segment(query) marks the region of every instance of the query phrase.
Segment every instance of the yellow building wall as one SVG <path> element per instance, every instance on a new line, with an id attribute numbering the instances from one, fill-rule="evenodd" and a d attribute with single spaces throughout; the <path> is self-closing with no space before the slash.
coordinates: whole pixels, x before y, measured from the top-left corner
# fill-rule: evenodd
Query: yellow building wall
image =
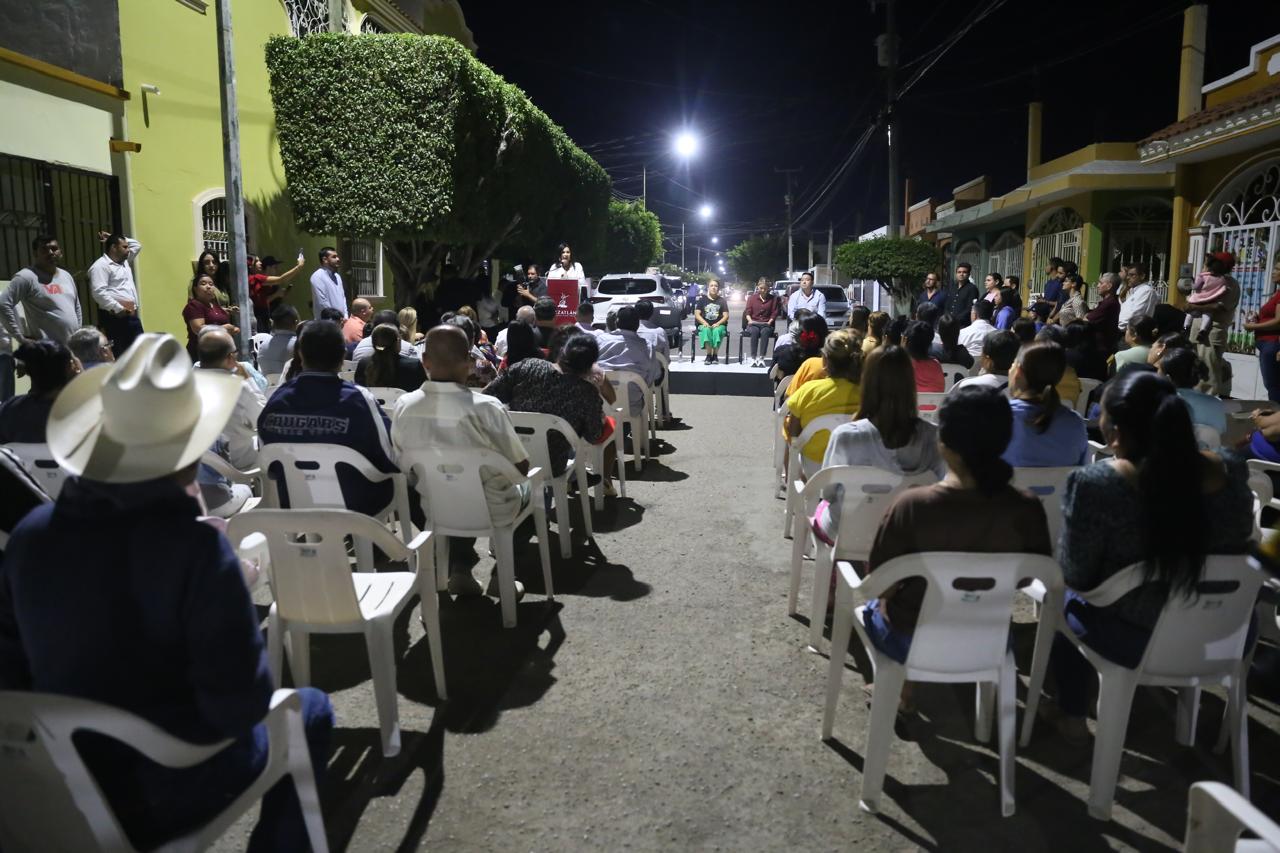
<path id="1" fill-rule="evenodd" d="M 1273 56 L 1280 55 L 1280 44 L 1260 52 L 1251 74 L 1209 93 L 1204 96 L 1204 108 L 1210 109 L 1233 99 L 1249 93 L 1270 83 L 1276 79 L 1268 75 L 1266 69 L 1270 60 Z"/>
<path id="2" fill-rule="evenodd" d="M 142 145 L 141 153 L 130 155 L 130 187 L 135 237 L 144 245 L 136 265 L 143 323 L 149 331 L 165 331 L 186 339 L 181 312 L 186 303 L 198 243 L 196 196 L 224 186 L 217 56 L 217 34 L 213 3 L 205 15 L 179 3 L 148 0 L 120 0 L 120 24 L 124 87 L 134 95 L 126 107 L 129 139 Z M 308 266 L 300 274 L 290 300 L 302 308 L 310 298 L 306 282 L 317 249 L 331 238 L 314 238 L 298 233 L 286 196 L 284 172 L 277 148 L 264 51 L 265 41 L 274 34 L 288 34 L 288 22 L 280 0 L 256 0 L 234 4 L 235 62 L 245 200 L 251 207 L 248 241 L 249 251 L 291 260 L 300 246 L 307 250 Z M 144 83 L 159 88 L 159 95 L 142 92 Z"/>

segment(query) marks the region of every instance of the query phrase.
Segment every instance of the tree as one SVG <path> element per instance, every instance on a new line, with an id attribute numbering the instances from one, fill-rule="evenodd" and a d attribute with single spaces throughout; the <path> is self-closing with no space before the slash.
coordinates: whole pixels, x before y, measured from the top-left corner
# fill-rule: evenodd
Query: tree
<path id="1" fill-rule="evenodd" d="M 604 255 L 595 262 L 600 274 L 611 273 L 642 272 L 660 258 L 662 251 L 661 231 L 658 217 L 637 202 L 628 203 L 614 200 L 609 202 Z"/>
<path id="2" fill-rule="evenodd" d="M 876 280 L 888 289 L 899 307 L 908 306 L 920 292 L 924 275 L 940 270 L 942 259 L 941 253 L 933 244 L 907 237 L 881 237 L 868 240 L 847 242 L 836 247 L 835 262 L 840 272 L 855 279 Z"/>
<path id="3" fill-rule="evenodd" d="M 309 232 L 381 239 L 396 279 L 396 304 L 408 304 L 417 293 L 434 288 L 447 256 L 460 277 L 471 277 L 484 259 L 500 249 L 512 256 L 539 256 L 560 240 L 571 241 L 577 258 L 592 258 L 603 250 L 610 184 L 607 174 L 517 88 L 511 86 L 451 38 L 437 36 L 322 34 L 302 38 L 273 37 L 266 48 L 272 100 L 289 195 L 298 224 Z"/>
<path id="4" fill-rule="evenodd" d="M 728 250 L 727 255 L 730 267 L 739 280 L 748 283 L 754 283 L 760 276 L 773 283 L 787 267 L 787 242 L 784 234 L 765 234 L 746 239 Z"/>

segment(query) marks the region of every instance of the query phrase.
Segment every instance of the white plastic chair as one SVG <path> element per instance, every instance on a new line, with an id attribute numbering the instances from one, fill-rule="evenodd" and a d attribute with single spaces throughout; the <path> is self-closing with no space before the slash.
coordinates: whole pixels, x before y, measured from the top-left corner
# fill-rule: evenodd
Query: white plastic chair
<path id="1" fill-rule="evenodd" d="M 1244 646 L 1254 605 L 1263 579 L 1255 561 L 1244 555 L 1208 555 L 1196 592 L 1191 598 L 1173 597 L 1167 602 L 1155 625 L 1141 662 L 1134 670 L 1110 662 L 1081 642 L 1063 623 L 1061 606 L 1044 605 L 1041 620 L 1053 619 L 1057 631 L 1069 639 L 1098 672 L 1100 686 L 1088 810 L 1096 818 L 1109 821 L 1133 696 L 1138 685 L 1179 687 L 1176 741 L 1189 746 L 1194 741 L 1200 689 L 1210 684 L 1227 688 L 1226 724 L 1233 747 L 1235 788 L 1247 798 L 1249 789 L 1247 729 L 1247 661 Z M 1095 607 L 1107 607 L 1143 584 L 1143 564 L 1134 564 L 1112 576 L 1094 590 L 1077 592 Z M 1029 690 L 1023 726 L 1023 743 L 1029 741 L 1040 697 L 1039 690 Z M 1032 687 L 1042 683 L 1047 659 L 1033 663 Z"/>
<path id="2" fill-rule="evenodd" d="M 919 417 L 934 424 L 938 423 L 939 411 L 947 395 L 940 392 L 917 392 L 917 408 Z"/>
<path id="3" fill-rule="evenodd" d="M 669 355 L 658 352 L 654 352 L 663 369 L 662 379 L 654 390 L 654 408 L 656 417 L 655 428 L 658 423 L 664 422 L 671 417 L 670 402 L 670 360 Z"/>
<path id="4" fill-rule="evenodd" d="M 1087 458 L 1089 463 L 1093 463 L 1113 456 L 1114 454 L 1109 446 L 1093 440 L 1089 440 L 1088 445 Z"/>
<path id="5" fill-rule="evenodd" d="M 1189 788 L 1187 823 L 1183 853 L 1280 853 L 1280 826 L 1238 793 L 1227 786 L 1216 782 L 1197 782 Z M 1240 840 L 1240 836 L 1245 830 L 1257 836 L 1257 840 Z"/>
<path id="6" fill-rule="evenodd" d="M 902 491 L 913 486 L 935 483 L 938 478 L 930 471 L 904 476 L 867 466 L 834 466 L 820 471 L 806 483 L 793 483 L 797 506 L 793 521 L 791 574 L 788 601 L 788 615 L 796 615 L 803 565 L 803 556 L 812 540 L 814 549 L 813 612 L 810 621 L 810 649 L 820 650 L 835 560 L 868 561 L 875 534 L 888 507 Z M 844 489 L 834 546 L 819 541 L 812 531 L 811 520 L 824 491 L 834 485 L 842 485 Z"/>
<path id="7" fill-rule="evenodd" d="M 431 529 L 436 536 L 437 583 L 440 590 L 447 588 L 448 536 L 488 538 L 495 554 L 503 623 L 508 629 L 517 625 L 513 531 L 532 513 L 534 520 L 547 601 L 554 601 L 545 505 L 540 498 L 545 477 L 541 468 L 532 468 L 523 476 L 510 461 L 494 452 L 480 449 L 442 448 L 416 448 L 402 453 L 402 462 L 412 473 Z M 527 483 L 531 494 L 529 502 L 512 518 L 499 525 L 492 522 L 482 483 L 481 466 L 504 477 L 513 484 Z"/>
<path id="8" fill-rule="evenodd" d="M 1014 814 L 1014 779 L 1016 724 L 1016 665 L 1008 642 L 1016 585 L 1022 580 L 1036 577 L 1051 583 L 1062 575 L 1054 560 L 1042 555 L 938 552 L 906 555 L 886 562 L 861 579 L 848 561 L 838 561 L 836 599 L 822 738 L 831 739 L 851 627 L 857 630 L 872 662 L 875 686 L 864 761 L 861 809 L 876 814 L 903 682 L 978 683 L 974 737 L 981 742 L 990 738 L 993 704 L 997 711 L 1002 815 Z M 864 625 L 865 605 L 853 608 L 853 592 L 856 588 L 867 599 L 879 596 L 895 584 L 910 577 L 923 577 L 928 584 L 905 664 L 897 663 L 870 644 Z"/>
<path id="9" fill-rule="evenodd" d="M 785 402 L 777 407 L 773 414 L 774 418 L 773 431 L 773 458 L 775 493 L 786 500 L 788 487 L 785 474 L 785 462 L 789 447 L 783 435 L 786 418 L 789 414 L 789 408 Z"/>
<path id="10" fill-rule="evenodd" d="M 1083 417 L 1088 418 L 1089 399 L 1092 391 L 1102 384 L 1100 380 L 1080 377 L 1078 380 L 1081 386 L 1081 391 L 1075 402 L 1075 410 Z"/>
<path id="11" fill-rule="evenodd" d="M 641 375 L 631 371 L 607 370 L 604 375 L 617 392 L 617 404 L 604 403 L 605 413 L 617 419 L 618 465 L 620 471 L 624 464 L 622 432 L 624 423 L 630 425 L 633 451 L 632 463 L 636 472 L 641 472 L 644 458 L 652 458 L 649 428 L 653 405 L 653 391 Z M 640 389 L 643 399 L 640 413 L 632 415 L 630 407 L 630 388 L 633 384 Z"/>
<path id="12" fill-rule="evenodd" d="M 790 384 L 795 374 L 788 374 L 779 381 L 774 393 L 774 410 L 780 409 L 789 393 Z"/>
<path id="13" fill-rule="evenodd" d="M 941 366 L 944 376 L 944 393 L 950 391 L 956 382 L 969 376 L 971 369 L 956 363 L 942 363 Z"/>
<path id="14" fill-rule="evenodd" d="M 588 539 L 593 538 L 590 502 L 588 492 L 585 445 L 568 422 L 556 416 L 540 413 L 509 411 L 509 416 L 529 455 L 531 464 L 545 472 L 544 486 L 552 490 L 561 557 L 568 558 L 572 555 L 572 542 L 570 532 L 570 518 L 569 481 L 577 479 L 582 509 L 585 531 Z M 574 448 L 574 457 L 569 460 L 560 477 L 553 474 L 549 444 L 549 435 L 552 431 L 558 433 Z"/>
<path id="15" fill-rule="evenodd" d="M 397 387 L 368 387 L 366 388 L 379 404 L 386 412 L 390 417 L 394 405 L 406 392 L 402 389 Z"/>
<path id="16" fill-rule="evenodd" d="M 1193 427 L 1195 436 L 1200 449 L 1205 450 L 1216 451 L 1220 449 L 1222 445 L 1221 434 L 1215 428 L 1202 424 L 1194 424 Z"/>
<path id="17" fill-rule="evenodd" d="M 0 693 L 0 847 L 7 850 L 134 850 L 99 787 L 84 764 L 71 738 L 79 731 L 99 733 L 129 746 L 155 763 L 172 768 L 192 767 L 213 757 L 233 743 L 229 740 L 209 745 L 195 745 L 174 737 L 150 722 L 118 708 L 80 698 L 24 691 Z M 280 780 L 291 775 L 301 807 L 311 846 L 314 851 L 328 851 L 322 815 L 302 722 L 300 697 L 292 690 L 275 691 L 265 721 L 270 746 L 266 765 L 251 785 L 206 825 L 160 848 L 166 851 L 205 850 Z"/>
<path id="18" fill-rule="evenodd" d="M 259 469 L 269 474 L 271 466 L 278 463 L 281 469 L 289 503 L 292 508 L 347 508 L 337 473 L 339 465 L 347 466 L 372 483 L 390 481 L 393 485 L 392 501 L 373 516 L 389 524 L 399 521 L 401 541 L 408 544 L 412 533 L 407 481 L 404 474 L 379 472 L 362 454 L 347 446 L 328 444 L 281 443 L 263 444 L 259 452 Z M 374 571 L 372 544 L 365 539 L 357 538 L 354 543 L 361 571 Z M 272 506 L 282 506 L 278 484 L 268 476 Z"/>
<path id="19" fill-rule="evenodd" d="M 273 599 L 268 618 L 268 653 L 277 688 L 281 682 L 286 637 L 295 685 L 304 687 L 310 683 L 310 634 L 363 633 L 366 642 L 380 726 L 383 756 L 397 756 L 400 746 L 393 629 L 396 618 L 416 592 L 420 598 L 420 614 L 427 636 L 438 697 L 447 699 L 438 608 L 429 531 L 422 532 L 406 546 L 374 519 L 345 509 L 255 510 L 239 514 L 228 522 L 228 538 L 236 545 L 256 534 L 264 535 L 270 558 L 267 567 Z M 407 561 L 409 571 L 351 573 L 344 542 L 347 535 L 375 543 L 394 561 Z"/>
<path id="20" fill-rule="evenodd" d="M 1030 468 L 1022 467 L 1014 469 L 1013 486 L 1030 492 L 1041 501 L 1047 518 L 1051 543 L 1056 555 L 1063 520 L 1062 497 L 1065 490 L 1067 477 L 1078 468 L 1074 466 L 1061 467 Z"/>
<path id="21" fill-rule="evenodd" d="M 789 456 L 787 477 L 792 483 L 803 482 L 804 468 L 804 459 L 801 449 L 820 432 L 829 432 L 850 421 L 852 415 L 844 414 L 832 414 L 817 417 L 804 426 L 800 434 L 792 438 L 787 451 Z M 784 538 L 792 538 L 793 519 L 795 515 L 797 503 L 795 489 L 792 487 L 787 489 L 783 531 Z"/>
<path id="22" fill-rule="evenodd" d="M 10 443 L 3 446 L 17 456 L 27 473 L 40 485 L 50 498 L 56 500 L 64 483 L 70 475 L 60 467 L 50 452 L 46 443 Z"/>
<path id="23" fill-rule="evenodd" d="M 268 344 L 272 336 L 271 332 L 260 332 L 253 335 L 251 339 L 252 350 L 255 354 L 261 349 Z"/>

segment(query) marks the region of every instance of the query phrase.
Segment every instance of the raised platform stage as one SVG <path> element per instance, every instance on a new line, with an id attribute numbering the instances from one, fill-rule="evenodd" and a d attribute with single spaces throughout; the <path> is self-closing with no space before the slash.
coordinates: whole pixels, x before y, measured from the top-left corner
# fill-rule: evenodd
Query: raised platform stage
<path id="1" fill-rule="evenodd" d="M 697 362 L 682 361 L 677 359 L 670 363 L 670 389 L 672 393 L 773 397 L 773 387 L 766 368 L 749 367 L 745 364 L 739 365 L 736 361 L 707 365 L 699 358 Z"/>

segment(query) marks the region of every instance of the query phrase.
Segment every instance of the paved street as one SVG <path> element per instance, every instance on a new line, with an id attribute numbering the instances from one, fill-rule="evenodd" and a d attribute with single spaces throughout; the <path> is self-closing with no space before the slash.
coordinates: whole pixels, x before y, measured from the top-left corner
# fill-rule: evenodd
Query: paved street
<path id="1" fill-rule="evenodd" d="M 320 637 L 313 644 L 314 684 L 332 693 L 339 723 L 323 802 L 333 846 L 355 850 L 904 850 L 1159 850 L 1179 847 L 1185 820 L 1185 788 L 1199 778 L 1229 779 L 1229 764 L 1210 753 L 1223 703 L 1206 698 L 1195 750 L 1173 743 L 1173 697 L 1147 691 L 1138 698 L 1112 824 L 1091 821 L 1084 810 L 1090 750 L 1067 748 L 1042 728 L 1030 748 L 1019 752 L 1016 817 L 999 818 L 996 754 L 972 741 L 972 687 L 925 686 L 918 693 L 920 712 L 898 725 L 879 818 L 860 813 L 857 803 L 867 716 L 859 676 L 850 663 L 832 745 L 819 740 L 826 658 L 805 651 L 806 623 L 785 616 L 787 545 L 779 536 L 781 505 L 769 492 L 769 400 L 676 396 L 672 406 L 685 428 L 662 432 L 662 463 L 649 465 L 598 528 L 598 551 L 577 541 L 574 561 L 555 560 L 557 604 L 544 606 L 535 550 L 528 540 L 519 555 L 528 592 L 517 629 L 502 631 L 496 601 L 443 603 L 444 643 L 451 700 L 437 708 L 427 651 L 416 616 L 403 620 L 411 646 L 398 671 L 404 750 L 395 760 L 381 759 L 369 670 L 359 637 Z M 1251 734 L 1254 802 L 1274 813 L 1279 802 L 1276 695 L 1263 696 L 1256 682 Z M 1026 672 L 1032 633 L 1028 612 L 1015 630 L 1019 664 Z M 243 820 L 220 849 L 242 846 L 248 824 Z M 492 560 L 482 556 L 474 571 L 486 580 Z"/>

